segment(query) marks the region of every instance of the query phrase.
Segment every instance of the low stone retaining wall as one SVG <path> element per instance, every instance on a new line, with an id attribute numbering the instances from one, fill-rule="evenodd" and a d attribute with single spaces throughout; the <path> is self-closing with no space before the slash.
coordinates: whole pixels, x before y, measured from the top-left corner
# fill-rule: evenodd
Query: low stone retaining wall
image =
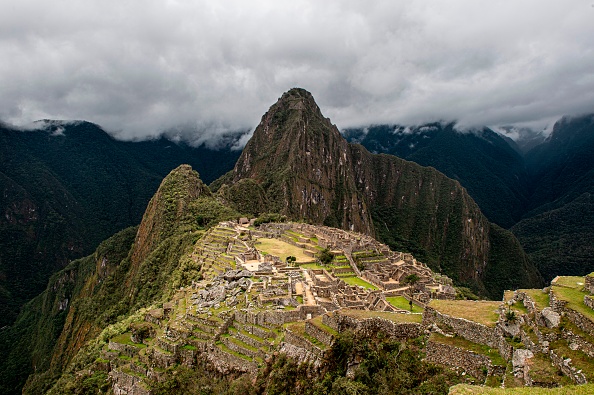
<path id="1" fill-rule="evenodd" d="M 550 304 L 554 311 L 566 317 L 573 323 L 581 329 L 590 335 L 594 337 L 594 322 L 582 314 L 574 310 L 565 307 L 567 303 L 566 301 L 560 300 L 554 295 L 553 290 L 551 290 L 550 295 Z"/>
<path id="2" fill-rule="evenodd" d="M 467 350 L 462 349 L 452 346 L 432 341 L 428 341 L 426 347 L 426 360 L 438 364 L 454 368 L 461 368 L 470 375 L 480 381 L 484 381 L 488 375 L 501 375 L 505 372 L 505 367 L 493 366 L 489 357 Z"/>
<path id="3" fill-rule="evenodd" d="M 324 357 L 325 351 L 313 344 L 308 340 L 301 336 L 292 332 L 291 330 L 287 329 L 285 332 L 285 339 L 284 337 L 285 343 L 291 344 L 312 354 L 317 358 L 321 359 Z"/>
<path id="4" fill-rule="evenodd" d="M 254 375 L 257 373 L 258 367 L 255 363 L 229 353 L 223 351 L 214 345 L 209 345 L 208 351 L 203 354 L 206 360 L 218 371 L 223 374 L 228 374 L 234 372 L 246 372 Z"/>
<path id="5" fill-rule="evenodd" d="M 135 357 L 138 353 L 139 352 L 139 348 L 134 346 L 110 341 L 108 345 L 108 348 L 112 350 L 118 351 L 118 352 L 131 358 Z"/>
<path id="6" fill-rule="evenodd" d="M 575 348 L 587 354 L 590 358 L 594 358 L 594 345 L 582 337 L 576 334 L 569 330 L 563 328 L 562 335 L 569 345 L 575 344 Z"/>
<path id="7" fill-rule="evenodd" d="M 499 340 L 494 328 L 462 318 L 454 317 L 441 313 L 430 307 L 426 307 L 423 316 L 423 324 L 427 326 L 434 324 L 447 327 L 453 331 L 456 334 L 472 342 L 489 346 L 494 348 L 498 348 Z"/>
<path id="8" fill-rule="evenodd" d="M 334 338 L 332 334 L 326 332 L 319 328 L 315 325 L 308 321 L 306 321 L 305 326 L 305 332 L 319 341 L 328 346 L 332 345 Z"/>
<path id="9" fill-rule="evenodd" d="M 265 327 L 276 326 L 280 326 L 286 323 L 300 321 L 320 315 L 326 311 L 320 306 L 312 306 L 300 305 L 295 310 L 285 311 L 275 311 L 247 312 L 239 311 L 235 312 L 235 320 L 243 324 L 248 324 L 257 325 Z M 308 315 L 312 315 L 309 318 Z"/>
<path id="10" fill-rule="evenodd" d="M 231 350 L 243 355 L 253 358 L 257 358 L 258 357 L 262 358 L 263 357 L 263 353 L 259 351 L 255 351 L 241 346 L 232 341 L 229 337 L 222 337 L 221 340 L 224 345 Z"/>
<path id="11" fill-rule="evenodd" d="M 585 295 L 584 298 L 584 304 L 590 308 L 594 310 L 594 296 L 590 295 Z"/>
<path id="12" fill-rule="evenodd" d="M 383 332 L 389 337 L 394 339 L 401 340 L 419 337 L 423 332 L 423 326 L 419 323 L 407 323 L 409 322 L 398 323 L 382 318 L 376 317 L 360 319 L 341 314 L 338 310 L 332 314 L 325 314 L 322 319 L 322 322 L 338 332 L 347 330 L 351 330 L 364 336 L 376 336 L 378 332 Z"/>
<path id="13" fill-rule="evenodd" d="M 155 339 L 155 345 L 160 348 L 173 354 L 178 354 L 178 351 L 180 347 L 180 344 L 171 342 L 168 341 L 159 337 Z"/>
<path id="14" fill-rule="evenodd" d="M 571 359 L 564 359 L 560 356 L 555 353 L 554 350 L 550 350 L 549 355 L 553 364 L 559 369 L 567 376 L 571 378 L 576 384 L 584 384 L 588 382 L 584 374 L 571 365 Z"/>
<path id="15" fill-rule="evenodd" d="M 151 395 L 152 393 L 150 390 L 146 389 L 142 383 L 140 378 L 134 375 L 125 373 L 117 369 L 110 372 L 109 376 L 112 382 L 112 387 L 114 395 Z"/>
<path id="16" fill-rule="evenodd" d="M 585 283 L 584 288 L 589 292 L 592 294 L 594 294 L 594 276 L 590 275 L 586 275 L 585 278 Z"/>
<path id="17" fill-rule="evenodd" d="M 269 346 L 257 340 L 238 331 L 238 332 L 233 334 L 233 336 L 244 343 L 245 343 L 253 347 L 258 348 L 265 346 Z"/>

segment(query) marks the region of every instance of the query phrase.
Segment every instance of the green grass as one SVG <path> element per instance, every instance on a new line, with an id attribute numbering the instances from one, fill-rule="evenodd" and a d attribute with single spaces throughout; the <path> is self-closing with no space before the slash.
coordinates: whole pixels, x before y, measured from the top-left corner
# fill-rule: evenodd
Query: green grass
<path id="1" fill-rule="evenodd" d="M 279 239 L 260 238 L 256 241 L 255 246 L 258 250 L 279 257 L 283 263 L 288 256 L 294 256 L 297 258 L 297 262 L 309 262 L 313 259 L 304 253 L 304 250 L 300 248 L 285 242 Z"/>
<path id="2" fill-rule="evenodd" d="M 585 282 L 584 277 L 576 276 L 562 276 L 558 277 L 556 282 L 552 284 L 568 287 L 580 289 L 583 288 Z"/>
<path id="3" fill-rule="evenodd" d="M 502 302 L 484 301 L 456 300 L 435 300 L 435 299 L 430 302 L 428 306 L 444 314 L 456 317 L 463 318 L 488 326 L 493 327 L 496 325 L 499 317 L 497 310 L 501 303 Z"/>
<path id="4" fill-rule="evenodd" d="M 320 329 L 334 336 L 338 336 L 338 332 L 332 328 L 322 322 L 322 316 L 318 316 L 310 320 L 311 323 Z"/>
<path id="5" fill-rule="evenodd" d="M 504 366 L 506 365 L 506 361 L 502 358 L 497 349 L 492 348 L 488 346 L 471 342 L 461 337 L 456 336 L 452 337 L 448 337 L 437 333 L 432 333 L 429 339 L 430 341 L 434 341 L 438 343 L 450 345 L 459 348 L 471 351 L 489 357 L 493 365 Z"/>
<path id="6" fill-rule="evenodd" d="M 578 369 L 581 369 L 585 376 L 590 383 L 594 378 L 594 361 L 587 355 L 581 351 L 577 350 L 573 350 L 569 348 L 565 340 L 559 340 L 552 343 L 550 348 L 554 349 L 557 354 L 558 355 L 564 358 L 571 358 L 571 364 Z"/>
<path id="7" fill-rule="evenodd" d="M 552 286 L 552 291 L 559 299 L 567 302 L 566 308 L 571 309 L 580 313 L 594 322 L 594 311 L 588 307 L 583 303 L 584 297 L 590 293 L 583 292 L 581 289 L 562 287 L 564 286 Z"/>
<path id="8" fill-rule="evenodd" d="M 348 316 L 359 319 L 374 318 L 374 317 L 386 319 L 396 323 L 422 323 L 422 314 L 406 314 L 390 312 L 380 311 L 359 310 L 355 309 L 341 309 L 339 314 Z"/>
<path id="9" fill-rule="evenodd" d="M 307 264 L 302 264 L 298 266 L 305 269 L 329 269 L 329 267 L 320 265 L 321 264 L 313 263 L 305 263 Z"/>
<path id="10" fill-rule="evenodd" d="M 222 350 L 227 353 L 235 356 L 250 362 L 253 360 L 251 358 L 247 356 L 237 352 L 230 349 L 221 342 L 217 342 L 216 345 L 218 347 Z"/>
<path id="11" fill-rule="evenodd" d="M 113 338 L 111 340 L 116 343 L 124 344 L 134 346 L 138 348 L 145 348 L 148 346 L 142 343 L 134 343 L 131 339 L 131 334 L 130 332 L 126 332 Z"/>
<path id="12" fill-rule="evenodd" d="M 594 393 L 594 384 L 576 385 L 572 385 L 556 388 L 519 387 L 515 388 L 493 388 L 464 384 L 459 384 L 450 388 L 449 395 L 532 395 L 589 395 Z"/>
<path id="13" fill-rule="evenodd" d="M 181 347 L 181 349 L 186 350 L 196 351 L 198 349 L 195 346 L 191 345 L 185 345 Z"/>
<path id="14" fill-rule="evenodd" d="M 349 285 L 360 286 L 364 287 L 364 288 L 373 290 L 377 290 L 378 288 L 372 284 L 358 277 L 341 277 L 342 280 Z"/>
<path id="15" fill-rule="evenodd" d="M 520 290 L 524 292 L 535 302 L 537 309 L 541 310 L 545 308 L 545 307 L 549 307 L 550 301 L 550 296 L 548 292 L 544 292 L 539 289 L 527 289 L 523 290 Z"/>
<path id="16" fill-rule="evenodd" d="M 386 299 L 391 305 L 395 307 L 403 310 L 410 311 L 410 307 L 409 302 L 407 299 L 402 296 L 396 296 L 394 297 L 386 297 Z M 424 309 L 414 304 L 412 306 L 412 312 L 415 313 L 421 313 L 425 310 Z"/>

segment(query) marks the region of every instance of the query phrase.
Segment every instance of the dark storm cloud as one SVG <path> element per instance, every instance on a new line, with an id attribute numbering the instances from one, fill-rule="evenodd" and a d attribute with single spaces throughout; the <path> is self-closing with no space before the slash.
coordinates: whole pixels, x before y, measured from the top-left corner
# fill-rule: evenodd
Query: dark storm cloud
<path id="1" fill-rule="evenodd" d="M 182 137 L 194 131 L 205 131 L 204 139 L 229 131 L 254 127 L 263 113 L 283 92 L 296 85 L 312 91 L 325 115 L 341 128 L 382 122 L 413 123 L 454 118 L 467 125 L 542 124 L 561 115 L 594 111 L 594 9 L 591 2 L 493 1 L 426 1 L 422 2 L 364 1 L 112 1 L 8 0 L 0 8 L 0 120 L 23 125 L 37 119 L 85 119 L 98 123 L 122 138 L 143 138 L 177 127 Z"/>

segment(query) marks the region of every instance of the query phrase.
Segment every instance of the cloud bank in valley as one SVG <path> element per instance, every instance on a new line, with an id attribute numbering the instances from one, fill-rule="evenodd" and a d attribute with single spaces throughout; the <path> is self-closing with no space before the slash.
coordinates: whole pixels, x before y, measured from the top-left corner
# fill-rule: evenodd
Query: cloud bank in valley
<path id="1" fill-rule="evenodd" d="M 377 1 L 252 1 L 122 1 L 10 0 L 3 4 L 0 18 L 0 121 L 23 125 L 38 119 L 83 119 L 98 123 L 121 138 L 143 138 L 157 135 L 165 130 L 179 130 L 181 135 L 189 130 L 207 131 L 208 138 L 233 130 L 254 129 L 263 113 L 285 91 L 298 85 L 312 92 L 325 115 L 341 128 L 381 123 L 417 124 L 437 120 L 456 120 L 465 125 L 494 125 L 511 124 L 541 126 L 563 115 L 594 111 L 594 9 L 592 1 L 553 2 L 531 1 L 506 2 L 502 1 L 480 2 L 469 0 L 409 2 Z"/>

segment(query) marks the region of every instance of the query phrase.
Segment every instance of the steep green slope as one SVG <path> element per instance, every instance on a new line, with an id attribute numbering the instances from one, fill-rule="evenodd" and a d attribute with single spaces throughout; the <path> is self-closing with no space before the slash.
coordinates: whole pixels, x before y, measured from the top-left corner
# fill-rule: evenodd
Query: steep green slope
<path id="1" fill-rule="evenodd" d="M 555 124 L 553 131 L 547 141 L 529 152 L 526 157 L 532 179 L 531 204 L 531 211 L 525 214 L 525 218 L 514 226 L 512 230 L 548 281 L 557 275 L 584 275 L 594 271 L 594 201 L 592 197 L 594 192 L 594 114 L 577 117 L 566 117 Z"/>
<path id="2" fill-rule="evenodd" d="M 208 189 L 200 180 L 197 173 L 188 166 L 180 166 L 166 177 L 149 204 L 139 227 L 125 230 L 101 244 L 93 255 L 73 262 L 65 269 L 53 276 L 45 292 L 27 304 L 14 325 L 0 332 L 0 344 L 8 357 L 0 362 L 0 377 L 4 378 L 2 390 L 6 393 L 15 393 L 30 373 L 34 373 L 28 381 L 23 393 L 40 394 L 50 386 L 86 342 L 96 337 L 103 328 L 120 320 L 140 308 L 148 306 L 170 295 L 172 291 L 196 279 L 201 265 L 191 259 L 188 253 L 202 234 L 204 227 L 241 215 L 215 200 Z"/>
<path id="3" fill-rule="evenodd" d="M 464 132 L 457 131 L 454 124 L 432 123 L 424 125 L 411 127 L 392 125 L 382 125 L 372 126 L 366 129 L 348 129 L 343 132 L 348 141 L 360 143 L 371 152 L 391 154 L 427 166 L 432 166 L 451 178 L 459 181 L 476 202 L 489 220 L 507 229 L 520 219 L 527 205 L 527 174 L 522 156 L 508 144 L 503 137 L 487 128 Z"/>
<path id="4" fill-rule="evenodd" d="M 281 97 L 263 117 L 232 172 L 216 183 L 217 187 L 225 183 L 232 185 L 246 179 L 252 179 L 263 189 L 271 211 L 275 211 L 294 219 L 349 229 L 377 236 L 393 247 L 413 252 L 433 268 L 444 272 L 461 284 L 469 285 L 483 294 L 499 299 L 502 291 L 518 281 L 527 286 L 538 286 L 542 283 L 536 270 L 520 248 L 512 248 L 510 253 L 491 255 L 498 248 L 507 248 L 517 244 L 513 236 L 502 230 L 506 237 L 491 236 L 492 227 L 472 199 L 459 184 L 433 169 L 389 155 L 373 155 L 361 146 L 348 144 L 328 118 L 324 118 L 310 93 L 301 89 L 292 89 Z M 502 279 L 491 281 L 488 290 L 485 286 L 487 274 L 504 268 L 508 269 L 515 280 Z"/>
<path id="5" fill-rule="evenodd" d="M 228 149 L 216 151 L 203 147 L 193 148 L 182 143 L 177 144 L 165 139 L 140 142 L 124 142 L 115 140 L 96 125 L 85 122 L 69 122 L 47 121 L 40 130 L 22 131 L 0 125 L 0 327 L 12 323 L 21 305 L 44 289 L 51 274 L 67 265 L 69 261 L 90 253 L 100 242 L 114 233 L 129 226 L 138 224 L 148 201 L 165 175 L 182 163 L 188 163 L 207 174 L 207 181 L 214 179 L 232 167 L 239 154 Z"/>

